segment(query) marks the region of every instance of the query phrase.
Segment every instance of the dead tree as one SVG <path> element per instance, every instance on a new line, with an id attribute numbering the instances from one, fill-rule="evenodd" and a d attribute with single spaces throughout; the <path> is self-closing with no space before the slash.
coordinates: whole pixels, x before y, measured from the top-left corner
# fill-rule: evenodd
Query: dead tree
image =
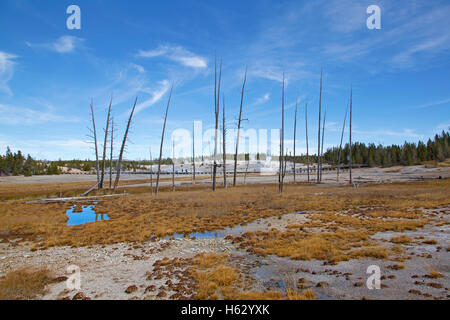
<path id="1" fill-rule="evenodd" d="M 342 147 L 343 139 L 345 127 L 346 120 L 349 106 L 349 104 L 348 103 L 346 108 L 343 125 L 341 134 L 340 145 L 338 154 L 337 177 L 337 181 L 339 181 L 340 170 L 340 166 Z"/>
<path id="2" fill-rule="evenodd" d="M 164 137 L 166 125 L 167 117 L 173 89 L 173 85 L 172 85 L 169 96 L 166 108 L 164 122 L 162 132 L 160 147 L 160 150 L 158 164 L 157 178 L 156 183 L 156 188 L 155 192 L 157 196 L 159 189 L 159 181 L 161 169 L 162 153 Z"/>
<path id="3" fill-rule="evenodd" d="M 91 117 L 92 121 L 93 129 L 91 130 L 93 135 L 92 137 L 94 141 L 96 158 L 96 165 L 97 183 L 97 187 L 100 182 L 99 159 L 98 161 L 98 146 L 97 141 L 96 128 L 94 115 L 93 106 L 93 101 L 91 98 L 91 103 L 90 107 L 91 111 Z"/>
<path id="4" fill-rule="evenodd" d="M 111 132 L 110 151 L 110 155 L 109 174 L 109 189 L 113 188 L 112 187 L 112 179 L 113 157 L 114 131 L 114 120 L 112 117 L 111 126 Z"/>
<path id="5" fill-rule="evenodd" d="M 321 160 L 320 152 L 321 148 L 321 131 L 320 133 L 321 127 L 321 107 L 322 87 L 322 72 L 321 70 L 320 85 L 319 105 L 319 109 L 318 134 L 318 150 L 317 154 L 318 158 L 317 167 L 317 183 L 320 183 Z"/>
<path id="6" fill-rule="evenodd" d="M 114 185 L 114 189 L 115 191 L 119 183 L 120 177 L 121 168 L 124 150 L 125 150 L 126 143 L 129 130 L 136 105 L 138 97 L 136 97 L 133 107 L 130 114 L 122 143 L 117 163 L 116 176 Z"/>
<path id="7" fill-rule="evenodd" d="M 192 150 L 192 159 L 193 173 L 192 177 L 193 179 L 193 184 L 195 184 L 195 176 L 196 172 L 195 163 L 195 125 L 193 122 L 193 131 Z"/>
<path id="8" fill-rule="evenodd" d="M 172 192 L 176 191 L 175 190 L 175 159 L 174 144 L 174 140 L 172 140 Z"/>
<path id="9" fill-rule="evenodd" d="M 111 110 L 112 100 L 112 96 L 111 98 L 108 110 L 106 125 L 104 141 L 103 148 L 103 153 L 102 164 L 100 181 L 99 185 L 99 189 L 102 189 L 103 187 L 104 178 L 105 170 L 106 159 L 107 143 L 109 129 L 110 119 Z"/>
<path id="10" fill-rule="evenodd" d="M 279 155 L 278 159 L 279 165 L 278 176 L 279 192 L 280 192 L 281 181 L 282 177 L 282 167 L 283 169 L 282 160 L 282 156 L 281 158 L 282 150 L 282 142 L 281 131 L 280 133 L 279 150 Z"/>
<path id="11" fill-rule="evenodd" d="M 293 165 L 293 171 L 294 177 L 293 175 L 294 183 L 295 185 L 296 181 L 296 130 L 297 116 L 298 98 L 296 101 L 295 115 L 294 118 L 294 135 L 293 150 L 294 154 Z"/>
<path id="12" fill-rule="evenodd" d="M 226 172 L 226 126 L 225 107 L 225 97 L 223 94 L 223 112 L 222 131 L 222 141 L 223 151 L 222 149 L 223 155 L 223 179 L 224 189 L 228 188 L 227 187 Z"/>
<path id="13" fill-rule="evenodd" d="M 307 112 L 307 108 L 308 104 L 306 102 L 305 107 L 305 121 L 306 137 L 307 161 L 307 178 L 309 183 L 310 181 L 310 169 L 309 154 L 309 150 L 308 133 L 308 129 Z"/>
<path id="14" fill-rule="evenodd" d="M 352 184 L 353 184 L 352 177 L 352 89 L 351 87 L 350 98 L 350 109 L 349 128 L 349 183 Z"/>
<path id="15" fill-rule="evenodd" d="M 216 184 L 217 162 L 217 148 L 218 132 L 218 128 L 220 100 L 220 91 L 221 81 L 222 65 L 222 61 L 221 59 L 220 68 L 218 86 L 217 85 L 217 73 L 216 62 L 215 65 L 215 91 L 214 95 L 215 101 L 215 134 L 214 155 L 213 167 L 212 180 L 212 189 L 214 192 L 216 188 Z"/>
<path id="16" fill-rule="evenodd" d="M 237 160 L 238 156 L 239 138 L 241 126 L 242 117 L 242 113 L 244 94 L 246 81 L 247 75 L 247 66 L 246 68 L 241 94 L 240 110 L 239 114 L 238 123 L 237 137 L 236 142 L 236 148 L 234 160 L 234 171 L 233 182 L 233 186 L 236 186 L 237 172 Z"/>
<path id="17" fill-rule="evenodd" d="M 326 110 L 325 110 L 322 129 L 322 134 L 321 151 L 321 156 L 322 160 L 321 163 L 323 163 L 323 155 L 324 139 L 325 128 L 326 118 Z M 322 180 L 322 168 L 321 166 L 320 175 L 320 183 Z M 321 165 L 322 167 L 322 164 Z"/>
<path id="18" fill-rule="evenodd" d="M 285 172 L 284 157 L 284 103 L 285 97 L 284 99 L 285 81 L 285 76 L 283 71 L 282 93 L 282 119 L 280 143 L 280 169 L 281 169 L 279 181 L 279 193 L 281 194 L 283 191 L 283 185 Z"/>
<path id="19" fill-rule="evenodd" d="M 152 196 L 153 192 L 153 170 L 152 166 L 153 167 L 152 163 L 153 159 L 152 156 L 151 147 L 149 148 L 150 158 L 150 192 Z"/>

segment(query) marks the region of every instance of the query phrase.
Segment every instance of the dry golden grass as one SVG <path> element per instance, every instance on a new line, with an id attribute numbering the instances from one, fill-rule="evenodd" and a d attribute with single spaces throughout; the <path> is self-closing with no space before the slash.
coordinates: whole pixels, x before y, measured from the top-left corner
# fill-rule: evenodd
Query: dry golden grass
<path id="1" fill-rule="evenodd" d="M 34 270 L 22 269 L 10 272 L 4 278 L 0 280 L 0 300 L 24 300 L 33 299 L 40 295 L 44 294 L 46 285 L 51 283 L 50 271 L 45 268 Z"/>
<path id="2" fill-rule="evenodd" d="M 429 161 L 423 162 L 426 168 L 434 168 L 438 167 L 445 168 L 450 167 L 450 159 L 447 159 L 441 162 L 437 161 Z"/>
<path id="3" fill-rule="evenodd" d="M 316 232 L 318 233 L 291 230 L 284 232 L 276 230 L 265 232 L 246 233 L 243 237 L 238 237 L 233 240 L 236 242 L 240 242 L 240 246 L 247 249 L 251 252 L 262 255 L 269 255 L 274 254 L 283 257 L 290 257 L 297 260 L 325 260 L 334 263 L 348 260 L 352 258 L 372 257 L 385 258 L 388 256 L 388 251 L 383 248 L 373 247 L 374 244 L 369 240 L 369 234 L 364 231 L 351 231 L 343 229 L 339 229 L 334 232 Z M 372 245 L 372 247 L 356 250 L 352 250 L 352 248 Z"/>
<path id="4" fill-rule="evenodd" d="M 411 238 L 404 235 L 399 236 L 393 237 L 390 240 L 390 242 L 400 244 L 407 244 L 411 242 L 412 240 Z"/>
<path id="5" fill-rule="evenodd" d="M 305 290 L 301 292 L 288 287 L 285 294 L 275 290 L 255 291 L 242 290 L 245 281 L 239 277 L 239 271 L 235 268 L 231 267 L 227 265 L 228 255 L 206 254 L 199 254 L 193 260 L 193 265 L 189 271 L 196 284 L 196 290 L 195 298 L 201 300 L 213 299 L 242 300 L 273 300 L 277 299 L 292 300 L 311 300 L 315 299 L 315 293 L 311 290 Z"/>
<path id="6" fill-rule="evenodd" d="M 441 278 L 446 277 L 443 274 L 431 268 L 430 269 L 430 270 L 428 274 L 429 277 L 432 278 L 436 279 L 437 278 Z"/>
<path id="7" fill-rule="evenodd" d="M 234 242 L 251 252 L 262 255 L 275 254 L 279 256 L 302 260 L 327 260 L 330 264 L 351 259 L 368 258 L 374 258 L 385 259 L 393 256 L 397 260 L 403 260 L 401 245 L 390 248 L 379 247 L 375 241 L 370 240 L 370 236 L 378 232 L 388 231 L 401 232 L 421 228 L 429 222 L 429 217 L 418 208 L 423 207 L 430 207 L 448 204 L 449 182 L 439 183 L 433 182 L 424 183 L 396 184 L 393 191 L 394 185 L 370 186 L 358 189 L 351 199 L 346 198 L 347 192 L 340 192 L 341 199 L 335 199 L 333 192 L 328 192 L 323 199 L 322 208 L 328 205 L 332 200 L 337 201 L 342 200 L 352 202 L 343 210 L 326 210 L 308 215 L 309 221 L 302 224 L 295 224 L 287 226 L 287 231 L 281 232 L 275 229 L 267 232 L 260 232 L 248 233 L 241 237 L 235 237 Z M 391 238 L 392 243 L 408 243 L 412 240 L 405 236 Z M 419 204 L 415 202 L 417 198 L 422 198 L 424 194 L 428 194 Z M 438 190 L 433 187 L 439 184 L 443 187 Z M 430 189 L 435 189 L 433 196 Z"/>
<path id="8" fill-rule="evenodd" d="M 163 189 L 157 197 L 148 193 L 136 194 L 104 200 L 97 204 L 95 210 L 100 213 L 108 213 L 110 220 L 70 227 L 66 226 L 67 219 L 65 212 L 72 204 L 68 203 L 32 204 L 17 200 L 0 202 L 0 233 L 3 238 L 22 238 L 36 241 L 38 235 L 42 238 L 37 245 L 42 248 L 59 245 L 81 246 L 95 244 L 106 244 L 122 242 L 137 242 L 149 240 L 151 235 L 161 237 L 175 232 L 187 234 L 196 231 L 215 230 L 251 222 L 258 219 L 300 211 L 314 211 L 313 222 L 304 225 L 309 228 L 319 228 L 324 225 L 332 231 L 339 227 L 353 231 L 362 230 L 370 233 L 389 230 L 398 231 L 413 230 L 427 223 L 427 218 L 417 210 L 408 210 L 412 208 L 434 208 L 449 204 L 450 180 L 437 180 L 424 182 L 364 186 L 359 188 L 301 185 L 287 185 L 283 195 L 278 195 L 276 185 L 252 185 L 218 190 L 214 193 L 200 185 L 188 191 L 167 192 Z M 337 240 L 325 238 L 324 247 Z M 346 214 L 336 214 L 340 211 L 346 211 Z M 306 236 L 299 239 L 307 242 Z"/>
<path id="9" fill-rule="evenodd" d="M 366 247 L 368 248 L 364 248 L 350 251 L 349 255 L 353 258 L 357 259 L 358 258 L 365 258 L 367 257 L 380 259 L 384 259 L 388 258 L 389 254 L 389 253 L 386 248 L 376 247 Z"/>

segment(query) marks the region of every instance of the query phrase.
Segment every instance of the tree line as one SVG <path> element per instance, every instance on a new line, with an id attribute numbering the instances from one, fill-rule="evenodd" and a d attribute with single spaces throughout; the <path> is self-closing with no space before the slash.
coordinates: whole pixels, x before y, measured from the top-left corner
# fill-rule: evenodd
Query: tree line
<path id="1" fill-rule="evenodd" d="M 40 175 L 56 175 L 63 174 L 62 167 L 66 167 L 70 173 L 70 169 L 75 169 L 90 173 L 95 172 L 96 160 L 57 160 L 53 161 L 45 160 L 37 160 L 33 158 L 29 154 L 25 157 L 21 150 L 13 153 L 8 146 L 5 155 L 0 155 L 0 175 L 7 176 L 16 176 L 21 175 L 25 176 Z M 156 160 L 152 161 L 147 160 L 139 161 L 124 160 L 121 165 L 125 171 L 136 171 L 142 169 L 146 169 L 146 166 L 151 164 L 154 165 L 158 163 Z M 161 164 L 172 164 L 172 158 L 161 159 Z M 115 160 L 113 162 L 113 171 L 117 164 Z M 110 164 L 105 164 L 108 169 Z"/>
<path id="2" fill-rule="evenodd" d="M 20 150 L 13 154 L 8 146 L 5 155 L 0 155 L 0 175 L 13 175 L 17 176 L 19 175 L 30 176 L 34 175 L 59 174 L 60 172 L 59 168 L 55 163 L 47 161 L 39 161 L 34 159 L 28 154 L 26 158 Z"/>
<path id="3" fill-rule="evenodd" d="M 402 145 L 392 145 L 388 146 L 376 145 L 372 143 L 366 144 L 357 142 L 352 144 L 352 163 L 366 165 L 370 167 L 380 166 L 387 167 L 398 165 L 410 166 L 420 164 L 427 161 L 436 161 L 440 162 L 450 157 L 450 135 L 448 131 L 443 131 L 440 135 L 436 134 L 434 139 L 430 139 L 425 143 L 421 141 L 414 143 L 410 143 L 406 142 Z M 330 164 L 335 165 L 338 163 L 339 148 L 335 147 L 327 150 L 323 156 L 325 161 Z M 341 153 L 340 164 L 348 164 L 350 151 L 347 143 Z"/>

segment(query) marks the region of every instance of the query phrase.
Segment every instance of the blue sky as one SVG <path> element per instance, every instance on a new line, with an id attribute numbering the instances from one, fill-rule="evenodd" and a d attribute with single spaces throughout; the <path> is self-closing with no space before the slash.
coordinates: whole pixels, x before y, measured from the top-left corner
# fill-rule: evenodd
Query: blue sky
<path id="1" fill-rule="evenodd" d="M 134 98 L 138 96 L 137 112 L 134 119 L 126 159 L 146 159 L 150 145 L 156 156 L 162 127 L 162 119 L 170 86 L 174 83 L 174 93 L 169 115 L 164 155 L 171 155 L 170 135 L 176 129 L 191 130 L 193 120 L 202 121 L 203 131 L 213 126 L 213 84 L 214 52 L 223 59 L 223 92 L 226 100 L 228 128 L 236 128 L 244 68 L 248 65 L 248 79 L 244 105 L 245 129 L 280 129 L 281 83 L 283 71 L 286 75 L 286 138 L 292 145 L 295 99 L 299 99 L 299 109 L 297 151 L 305 152 L 304 117 L 304 103 L 309 102 L 310 150 L 317 149 L 317 121 L 320 69 L 324 72 L 323 108 L 327 110 L 326 146 L 337 146 L 351 83 L 354 103 L 353 140 L 388 144 L 425 139 L 450 126 L 450 2 L 437 0 L 379 1 L 326 0 L 310 1 L 50 1 L 1 0 L 0 7 L 0 149 L 21 150 L 36 157 L 50 159 L 93 158 L 94 154 L 86 136 L 90 125 L 89 104 L 93 98 L 98 130 L 104 127 L 109 99 L 113 95 L 113 113 L 116 124 L 117 151 Z M 81 9 L 81 30 L 69 30 L 66 26 L 66 7 L 76 3 Z M 381 8 L 381 30 L 369 30 L 366 26 L 366 8 L 373 3 Z M 232 139 L 226 146 L 231 150 L 234 143 Z"/>

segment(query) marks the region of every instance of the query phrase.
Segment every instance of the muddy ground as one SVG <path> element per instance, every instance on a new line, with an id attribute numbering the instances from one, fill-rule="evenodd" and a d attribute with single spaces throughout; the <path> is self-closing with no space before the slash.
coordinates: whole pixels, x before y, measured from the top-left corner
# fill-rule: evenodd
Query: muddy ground
<path id="1" fill-rule="evenodd" d="M 41 267 L 46 266 L 52 271 L 55 277 L 69 277 L 66 268 L 71 265 L 77 265 L 81 271 L 81 288 L 77 290 L 68 290 L 65 281 L 49 285 L 47 293 L 41 299 L 71 299 L 75 297 L 83 297 L 91 299 L 151 299 L 192 298 L 195 293 L 194 284 L 188 278 L 187 265 L 155 273 L 155 262 L 164 258 L 191 258 L 202 252 L 224 254 L 230 254 L 229 264 L 240 271 L 241 275 L 252 284 L 253 290 L 264 290 L 273 289 L 282 291 L 292 284 L 303 289 L 311 288 L 318 299 L 450 299 L 450 251 L 450 205 L 442 208 L 432 210 L 437 214 L 435 220 L 418 230 L 402 232 L 415 241 L 404 246 L 406 260 L 400 262 L 392 260 L 364 259 L 344 261 L 334 265 L 328 265 L 323 261 L 300 261 L 274 256 L 261 257 L 240 249 L 232 243 L 232 238 L 240 235 L 247 231 L 252 232 L 276 228 L 283 231 L 287 225 L 303 223 L 308 220 L 309 213 L 292 213 L 281 216 L 257 220 L 246 226 L 240 226 L 215 233 L 198 234 L 193 238 L 179 236 L 140 243 L 122 243 L 111 245 L 73 248 L 69 247 L 53 247 L 45 250 L 31 251 L 32 243 L 11 241 L 7 243 L 0 243 L 0 257 L 1 275 L 20 267 L 31 266 Z M 378 265 L 381 271 L 381 289 L 368 290 L 365 282 L 369 276 L 366 272 L 369 265 Z M 372 236 L 382 247 L 394 234 L 398 237 L 399 233 L 381 232 Z M 444 277 L 433 279 L 428 276 L 430 269 L 440 272 Z M 175 295 L 174 285 L 179 284 L 183 295 Z M 422 239 L 434 239 L 433 244 L 426 244 Z"/>

